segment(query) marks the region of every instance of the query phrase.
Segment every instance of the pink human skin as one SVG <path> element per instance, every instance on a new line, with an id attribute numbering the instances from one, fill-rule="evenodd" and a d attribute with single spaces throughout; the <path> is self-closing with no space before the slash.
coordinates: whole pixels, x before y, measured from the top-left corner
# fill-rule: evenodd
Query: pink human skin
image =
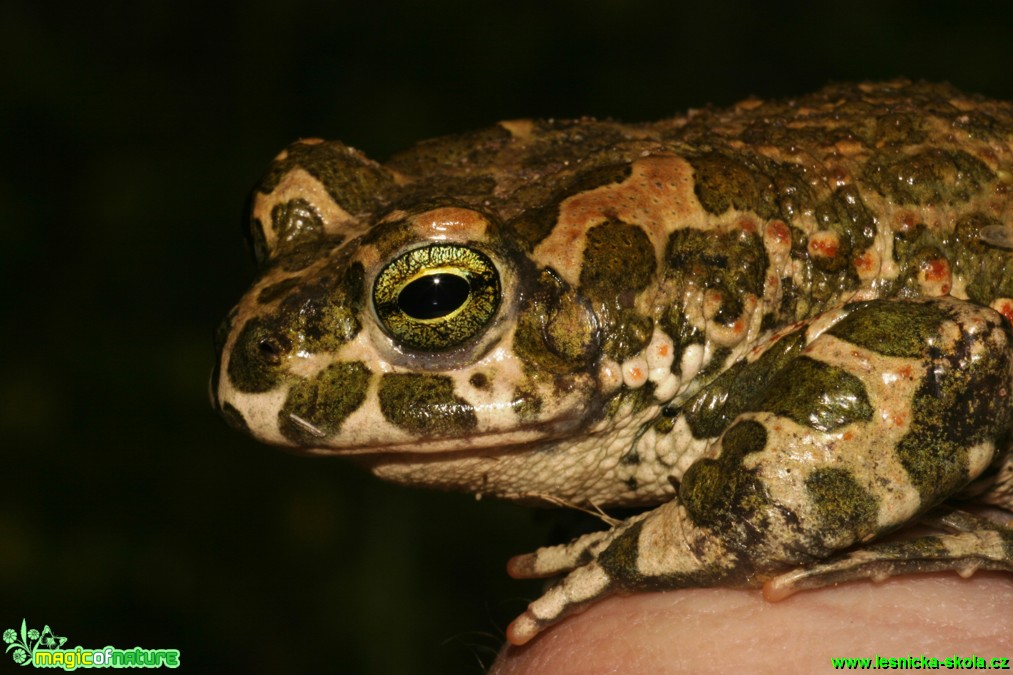
<path id="1" fill-rule="evenodd" d="M 524 647 L 505 647 L 490 672 L 494 675 L 529 673 L 577 674 L 611 673 L 746 672 L 831 672 L 831 657 L 958 657 L 1007 658 L 1013 668 L 1013 579 L 998 573 L 980 573 L 967 580 L 950 573 L 896 578 L 880 583 L 859 582 L 797 595 L 777 603 L 766 602 L 757 590 L 695 589 L 614 597 L 598 603 L 556 625 Z"/>

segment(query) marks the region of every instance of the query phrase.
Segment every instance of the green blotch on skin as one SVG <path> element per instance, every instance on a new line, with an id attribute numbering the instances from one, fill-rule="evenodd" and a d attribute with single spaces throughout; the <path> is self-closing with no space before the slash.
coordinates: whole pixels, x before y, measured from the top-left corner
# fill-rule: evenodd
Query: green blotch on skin
<path id="1" fill-rule="evenodd" d="M 806 491 L 815 510 L 819 523 L 819 535 L 821 539 L 833 541 L 845 540 L 847 546 L 867 534 L 876 532 L 878 512 L 878 505 L 875 497 L 859 484 L 849 470 L 837 468 L 821 468 L 813 471 L 805 481 Z"/>
<path id="2" fill-rule="evenodd" d="M 639 540 L 643 525 L 642 521 L 638 522 L 627 529 L 610 543 L 608 547 L 599 554 L 597 561 L 613 581 L 619 582 L 622 587 L 630 589 L 637 588 L 645 579 L 638 569 L 638 556 Z"/>
<path id="3" fill-rule="evenodd" d="M 840 368 L 800 355 L 805 345 L 804 332 L 797 331 L 782 338 L 751 364 L 741 360 L 734 364 L 685 404 L 682 408 L 691 431 L 696 438 L 712 438 L 718 436 L 739 414 L 749 411 L 768 411 L 821 431 L 829 431 L 850 423 L 871 420 L 873 411 L 863 384 L 853 375 Z"/>
<path id="4" fill-rule="evenodd" d="M 302 198 L 295 198 L 288 201 L 276 204 L 271 209 L 271 226 L 277 235 L 276 248 L 280 250 L 290 249 L 303 244 L 313 244 L 319 242 L 324 236 L 323 220 L 317 211 L 310 202 Z"/>
<path id="5" fill-rule="evenodd" d="M 289 172 L 300 167 L 319 181 L 334 201 L 350 214 L 362 213 L 372 208 L 386 197 L 395 187 L 393 178 L 389 172 L 342 143 L 335 141 L 320 143 L 310 143 L 296 142 L 288 147 L 285 158 L 274 162 L 256 190 L 264 195 L 272 192 Z"/>
<path id="6" fill-rule="evenodd" d="M 362 362 L 339 362 L 329 366 L 312 378 L 297 381 L 291 387 L 278 416 L 280 432 L 288 439 L 298 444 L 308 446 L 321 443 L 328 437 L 338 432 L 345 419 L 360 406 L 365 399 L 371 372 Z M 293 419 L 298 418 L 320 432 L 320 435 Z"/>
<path id="7" fill-rule="evenodd" d="M 702 459 L 695 462 L 683 476 L 679 494 L 688 514 L 697 525 L 714 528 L 727 535 L 726 543 L 734 549 L 741 550 L 762 535 L 768 521 L 766 513 L 771 504 L 765 488 L 754 472 L 743 467 L 742 460 L 746 455 L 763 450 L 767 442 L 767 433 L 762 424 L 751 420 L 736 423 L 726 431 L 721 441 L 722 450 L 718 459 Z"/>
<path id="8" fill-rule="evenodd" d="M 642 228 L 617 221 L 609 221 L 592 227 L 587 233 L 580 278 L 580 291 L 593 302 L 602 335 L 603 351 L 613 359 L 620 361 L 641 351 L 649 342 L 653 328 L 653 319 L 638 313 L 634 307 L 636 295 L 654 281 L 657 267 L 654 248 L 648 236 Z"/>
<path id="9" fill-rule="evenodd" d="M 987 184 L 995 180 L 995 175 L 981 160 L 965 152 L 933 148 L 910 155 L 879 155 L 870 159 L 863 172 L 863 180 L 884 196 L 899 204 L 952 204 L 966 202 Z"/>
<path id="10" fill-rule="evenodd" d="M 256 317 L 246 322 L 234 344 L 228 360 L 227 372 L 234 387 L 245 393 L 259 393 L 271 390 L 281 382 L 283 374 L 279 360 L 267 357 L 262 347 L 265 341 L 270 341 L 284 351 L 291 346 L 280 333 L 276 322 L 260 317 Z"/>
<path id="11" fill-rule="evenodd" d="M 379 388 L 380 407 L 385 418 L 397 426 L 411 433 L 427 436 L 447 436 L 464 434 L 477 427 L 477 418 L 473 407 L 465 400 L 455 395 L 453 381 L 449 376 L 416 374 L 388 374 L 382 376 Z"/>
<path id="12" fill-rule="evenodd" d="M 951 353 L 935 355 L 927 365 L 927 374 L 912 399 L 912 420 L 908 431 L 898 443 L 896 453 L 926 507 L 935 504 L 959 490 L 973 478 L 969 473 L 969 448 L 982 443 L 1002 444 L 1013 419 L 1012 396 L 998 393 L 1008 391 L 1013 374 L 1009 349 L 998 349 L 989 343 L 974 350 L 971 342 L 982 337 L 964 335 Z"/>
<path id="13" fill-rule="evenodd" d="M 820 431 L 830 431 L 852 423 L 871 420 L 874 412 L 862 381 L 844 369 L 802 356 L 789 363 L 774 375 L 755 404 L 754 410 L 768 411 Z"/>
<path id="14" fill-rule="evenodd" d="M 753 155 L 743 152 L 732 154 L 715 151 L 688 158 L 694 170 L 695 193 L 702 206 L 710 213 L 720 215 L 732 208 L 743 211 L 750 211 L 765 219 L 781 218 L 789 221 L 803 210 L 812 206 L 813 193 L 800 166 L 788 162 L 780 163 L 760 155 Z"/>
<path id="15" fill-rule="evenodd" d="M 682 409 L 691 430 L 695 438 L 715 438 L 742 412 L 756 409 L 755 401 L 762 396 L 762 392 L 774 375 L 800 354 L 805 344 L 804 334 L 799 330 L 782 338 L 765 351 L 757 360 L 751 363 L 740 361 L 733 365 L 686 403 Z"/>
<path id="16" fill-rule="evenodd" d="M 653 246 L 650 239 L 641 227 L 616 221 L 610 221 L 592 227 L 587 233 L 580 276 L 580 289 L 594 299 L 613 298 L 630 291 L 634 293 L 641 291 L 654 279 L 657 263 Z"/>
<path id="17" fill-rule="evenodd" d="M 855 304 L 847 316 L 829 329 L 827 333 L 856 345 L 887 356 L 919 358 L 927 351 L 929 338 L 937 334 L 942 323 L 951 319 L 950 314 L 945 308 L 934 303 L 924 303 L 878 300 Z"/>

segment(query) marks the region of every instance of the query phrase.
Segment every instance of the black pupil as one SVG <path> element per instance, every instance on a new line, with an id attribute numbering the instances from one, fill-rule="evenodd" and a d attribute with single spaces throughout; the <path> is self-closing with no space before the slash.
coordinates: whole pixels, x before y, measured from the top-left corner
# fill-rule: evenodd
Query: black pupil
<path id="1" fill-rule="evenodd" d="M 401 310 L 410 317 L 421 320 L 433 319 L 448 315 L 458 309 L 467 301 L 470 291 L 470 285 L 466 279 L 458 275 L 446 273 L 435 273 L 418 278 L 406 285 L 399 293 L 397 303 Z"/>

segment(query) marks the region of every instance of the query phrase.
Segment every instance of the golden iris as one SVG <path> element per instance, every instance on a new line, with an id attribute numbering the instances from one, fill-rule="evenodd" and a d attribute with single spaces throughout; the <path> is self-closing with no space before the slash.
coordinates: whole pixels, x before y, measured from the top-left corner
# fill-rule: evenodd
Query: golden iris
<path id="1" fill-rule="evenodd" d="M 374 281 L 373 298 L 376 313 L 389 335 L 405 347 L 426 351 L 442 351 L 459 346 L 479 334 L 496 314 L 501 298 L 501 286 L 496 268 L 487 256 L 474 248 L 457 244 L 434 244 L 405 252 L 384 267 Z"/>

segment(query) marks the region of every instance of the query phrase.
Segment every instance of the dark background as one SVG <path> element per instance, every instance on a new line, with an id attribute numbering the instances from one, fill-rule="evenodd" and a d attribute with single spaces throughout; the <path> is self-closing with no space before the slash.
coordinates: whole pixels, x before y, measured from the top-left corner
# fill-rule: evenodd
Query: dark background
<path id="1" fill-rule="evenodd" d="M 505 117 L 590 115 L 636 121 L 669 116 L 694 105 L 803 93 L 830 81 L 898 77 L 940 80 L 995 97 L 1013 99 L 1013 2 L 846 2 L 825 3 L 596 1 L 481 3 L 474 0 L 200 3 L 178 2 L 6 3 L 0 23 L 0 210 L 0 310 L 0 628 L 49 625 L 71 645 L 178 648 L 189 671 L 478 673 L 492 661 L 507 623 L 538 590 L 505 577 L 505 558 L 545 543 L 553 520 L 510 505 L 384 485 L 349 463 L 289 456 L 232 433 L 212 415 L 205 392 L 212 362 L 211 331 L 253 277 L 238 228 L 246 193 L 277 151 L 299 136 L 337 137 L 379 159 L 422 138 L 483 126 Z M 15 668 L 4 654 L 0 671 Z"/>

